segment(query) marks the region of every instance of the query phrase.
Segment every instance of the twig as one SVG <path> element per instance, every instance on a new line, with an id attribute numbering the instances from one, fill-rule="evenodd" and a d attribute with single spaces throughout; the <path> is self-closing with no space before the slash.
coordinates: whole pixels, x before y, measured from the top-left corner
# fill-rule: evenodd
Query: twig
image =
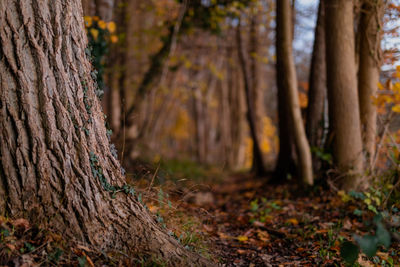
<path id="1" fill-rule="evenodd" d="M 153 185 L 154 181 L 154 180 L 159 170 L 161 163 L 159 163 L 155 172 L 152 177 L 152 179 L 150 184 L 147 190 L 148 193 Z"/>

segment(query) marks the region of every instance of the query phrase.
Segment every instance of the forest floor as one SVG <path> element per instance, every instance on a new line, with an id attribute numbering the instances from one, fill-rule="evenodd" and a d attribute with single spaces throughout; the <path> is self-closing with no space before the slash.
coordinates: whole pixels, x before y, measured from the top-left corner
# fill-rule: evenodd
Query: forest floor
<path id="1" fill-rule="evenodd" d="M 146 166 L 134 170 L 135 176 L 128 174 L 128 178 L 136 187 L 143 202 L 154 215 L 155 219 L 164 227 L 184 246 L 199 253 L 215 262 L 215 266 L 346 266 L 340 256 L 340 245 L 346 239 L 353 240 L 353 234 L 364 235 L 375 228 L 365 225 L 365 221 L 372 221 L 374 214 L 366 210 L 365 203 L 353 200 L 341 192 L 335 192 L 318 186 L 307 192 L 299 194 L 295 183 L 283 185 L 268 185 L 265 178 L 257 178 L 245 173 L 228 174 L 218 171 L 205 171 L 194 166 L 172 173 L 162 166 Z M 14 266 L 24 266 L 17 263 L 29 261 L 40 265 L 49 265 L 100 266 L 104 264 L 108 266 L 159 266 L 154 264 L 148 265 L 138 257 L 136 262 L 124 258 L 123 254 L 107 254 L 82 244 L 64 242 L 59 234 L 33 227 L 24 219 L 10 221 L 0 217 L 0 266 L 6 262 L 12 262 Z M 363 254 L 359 257 L 356 266 L 400 266 L 400 247 L 398 243 L 387 250 L 381 248 L 375 257 L 369 259 Z M 189 177 L 192 172 L 194 177 Z"/>
<path id="2" fill-rule="evenodd" d="M 198 171 L 193 173 L 206 177 L 190 179 L 190 170 L 183 169 L 187 176 L 173 171 L 176 179 L 173 183 L 164 182 L 164 186 L 155 189 L 158 200 L 150 201 L 150 210 L 157 216 L 164 218 L 167 226 L 182 244 L 225 266 L 346 266 L 340 255 L 340 245 L 347 240 L 354 240 L 354 235 L 363 235 L 374 232 L 375 227 L 372 222 L 375 214 L 369 210 L 366 203 L 348 195 L 343 192 L 317 186 L 306 192 L 299 190 L 295 182 L 283 185 L 271 185 L 267 183 L 268 177 L 260 178 L 244 173 L 231 174 L 215 171 L 202 173 Z M 360 254 L 355 266 L 400 266 L 400 245 L 393 243 L 391 248 L 387 250 L 381 247 L 374 258 L 367 258 L 364 254 Z M 167 197 L 170 205 L 165 205 Z"/>

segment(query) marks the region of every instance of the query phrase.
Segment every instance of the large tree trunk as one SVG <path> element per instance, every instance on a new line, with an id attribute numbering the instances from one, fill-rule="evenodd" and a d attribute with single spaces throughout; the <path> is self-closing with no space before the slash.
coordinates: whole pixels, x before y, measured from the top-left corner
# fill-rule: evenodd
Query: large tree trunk
<path id="1" fill-rule="evenodd" d="M 360 61 L 358 83 L 361 123 L 361 127 L 363 142 L 367 160 L 370 164 L 374 157 L 375 151 L 377 116 L 376 107 L 372 101 L 372 97 L 376 95 L 379 80 L 380 66 L 380 46 L 382 31 L 382 19 L 384 11 L 384 5 L 383 0 L 374 1 L 370 0 L 364 0 L 361 9 L 361 15 L 359 31 L 360 37 Z"/>
<path id="2" fill-rule="evenodd" d="M 155 254 L 170 263 L 181 265 L 187 262 L 191 263 L 206 264 L 201 258 L 187 251 L 161 229 L 138 201 L 130 194 L 115 191 L 124 186 L 125 182 L 120 165 L 111 151 L 100 106 L 95 94 L 95 86 L 91 79 L 91 67 L 85 55 L 87 40 L 83 27 L 82 8 L 79 0 L 60 1 L 44 0 L 21 1 L 13 0 L 2 0 L 0 5 L 0 89 L 0 213 L 11 217 L 25 216 L 37 223 L 49 224 L 66 235 L 105 249 L 112 248 L 134 253 Z"/>
<path id="3" fill-rule="evenodd" d="M 298 173 L 303 183 L 307 185 L 313 185 L 313 177 L 311 153 L 304 127 L 299 103 L 297 79 L 292 50 L 292 22 L 290 0 L 281 0 L 277 2 L 277 35 L 276 40 L 277 62 L 277 75 L 278 91 L 284 91 L 286 97 L 285 104 L 288 108 L 288 114 L 289 120 L 285 123 L 290 123 L 293 127 L 293 138 L 296 150 L 298 161 Z"/>
<path id="4" fill-rule="evenodd" d="M 326 92 L 326 81 L 325 38 L 325 13 L 324 0 L 321 0 L 319 6 L 318 18 L 315 30 L 315 34 L 314 45 L 311 63 L 309 82 L 309 92 L 308 94 L 309 102 L 307 110 L 306 125 L 306 133 L 311 147 L 319 148 L 323 147 L 322 141 L 323 137 L 324 127 L 323 123 L 325 106 Z M 315 170 L 318 165 L 318 159 L 313 155 L 313 164 Z"/>
<path id="5" fill-rule="evenodd" d="M 243 44 L 241 34 L 241 27 L 239 22 L 236 34 L 237 42 L 238 56 L 243 75 L 244 86 L 246 98 L 247 110 L 247 119 L 249 124 L 250 132 L 251 137 L 253 141 L 253 154 L 252 171 L 256 173 L 256 175 L 261 175 L 265 174 L 265 170 L 263 161 L 263 157 L 258 136 L 258 131 L 257 118 L 255 109 L 254 104 L 255 102 L 254 95 L 252 92 L 252 79 L 250 75 L 249 66 L 244 53 L 243 48 Z"/>
<path id="6" fill-rule="evenodd" d="M 329 109 L 330 132 L 333 136 L 333 154 L 335 163 L 339 171 L 344 177 L 342 185 L 344 189 L 349 189 L 357 187 L 358 183 L 358 178 L 363 166 L 359 108 L 357 88 L 357 80 L 355 62 L 354 35 L 353 21 L 353 1 L 343 0 L 333 0 L 325 2 L 326 26 L 326 40 L 327 82 Z"/>

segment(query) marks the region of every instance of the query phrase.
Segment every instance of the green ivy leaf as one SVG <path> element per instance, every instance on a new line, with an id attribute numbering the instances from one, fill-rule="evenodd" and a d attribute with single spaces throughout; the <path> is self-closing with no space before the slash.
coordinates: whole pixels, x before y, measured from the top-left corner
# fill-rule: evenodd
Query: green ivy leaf
<path id="1" fill-rule="evenodd" d="M 353 243 L 349 241 L 345 241 L 347 242 L 342 243 L 340 250 L 340 254 L 341 256 L 347 263 L 352 264 L 357 260 L 359 252 L 359 250 L 358 246 Z"/>
<path id="2" fill-rule="evenodd" d="M 360 237 L 356 236 L 355 239 L 359 245 L 363 253 L 365 253 L 368 257 L 372 257 L 376 254 L 378 246 L 378 238 L 375 236 L 369 235 L 365 235 L 367 236 Z"/>
<path id="3" fill-rule="evenodd" d="M 389 248 L 391 243 L 391 236 L 390 234 L 383 225 L 382 223 L 378 223 L 377 226 L 377 228 L 376 235 L 378 239 L 378 243 L 381 244 L 387 248 Z"/>
<path id="4" fill-rule="evenodd" d="M 85 256 L 80 257 L 78 259 L 79 267 L 85 267 L 87 262 L 87 260 Z"/>
<path id="5" fill-rule="evenodd" d="M 362 216 L 363 212 L 362 210 L 357 209 L 355 210 L 354 210 L 353 214 L 357 216 Z"/>

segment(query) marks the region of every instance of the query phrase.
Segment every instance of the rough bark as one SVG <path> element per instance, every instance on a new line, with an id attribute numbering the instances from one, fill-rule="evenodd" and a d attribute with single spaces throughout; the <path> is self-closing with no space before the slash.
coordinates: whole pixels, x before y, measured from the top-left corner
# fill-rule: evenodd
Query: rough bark
<path id="1" fill-rule="evenodd" d="M 325 38 L 325 13 L 324 0 L 321 0 L 319 6 L 318 17 L 315 31 L 315 35 L 313 51 L 311 62 L 308 97 L 309 101 L 307 109 L 306 122 L 306 133 L 311 147 L 319 148 L 323 147 L 323 143 L 322 143 L 324 128 L 323 124 L 324 116 L 326 93 L 326 81 Z M 313 155 L 313 163 L 314 169 L 315 171 L 319 160 Z"/>
<path id="2" fill-rule="evenodd" d="M 353 15 L 353 1 L 343 0 L 333 0 L 325 2 L 326 26 L 326 45 L 327 75 L 327 82 L 329 110 L 330 131 L 333 137 L 333 155 L 335 164 L 343 178 L 342 185 L 343 189 L 350 189 L 358 186 L 359 176 L 363 165 L 359 107 L 357 87 L 357 80 L 355 62 Z"/>
<path id="3" fill-rule="evenodd" d="M 384 4 L 383 0 L 374 1 L 370 0 L 364 0 L 362 3 L 361 12 L 361 16 L 359 28 L 360 40 L 359 46 L 360 50 L 360 62 L 358 76 L 358 83 L 361 123 L 361 127 L 364 149 L 367 161 L 370 164 L 375 154 L 375 149 L 377 125 L 377 114 L 376 107 L 372 101 L 372 97 L 376 96 L 377 86 L 379 81 L 380 67 L 380 46 L 382 31 L 382 21 Z"/>
<path id="4" fill-rule="evenodd" d="M 91 66 L 85 55 L 87 40 L 83 27 L 82 8 L 79 0 L 60 1 L 42 0 L 2 0 L 0 6 L 0 101 L 0 213 L 12 217 L 25 216 L 38 223 L 46 224 L 62 232 L 67 236 L 99 247 L 105 250 L 112 248 L 132 253 L 155 254 L 171 264 L 182 265 L 186 263 L 204 265 L 208 264 L 201 258 L 187 251 L 161 229 L 138 201 L 132 195 L 122 192 L 116 193 L 114 200 L 110 192 L 124 185 L 125 181 L 120 165 L 111 151 L 99 102 L 96 97 L 94 84 L 91 79 Z"/>
<path id="5" fill-rule="evenodd" d="M 250 130 L 250 134 L 253 141 L 253 154 L 252 171 L 259 175 L 265 174 L 265 170 L 263 161 L 263 157 L 257 132 L 258 132 L 258 128 L 257 124 L 256 115 L 254 108 L 255 99 L 253 97 L 252 89 L 251 78 L 247 60 L 243 50 L 243 44 L 241 34 L 241 28 L 239 23 L 236 34 L 237 42 L 238 55 L 239 61 L 242 71 L 246 98 L 247 110 L 247 118 Z"/>
<path id="6" fill-rule="evenodd" d="M 303 183 L 307 185 L 313 185 L 313 177 L 311 153 L 308 141 L 305 132 L 299 103 L 297 79 L 292 49 L 292 21 L 290 1 L 288 0 L 282 0 L 277 2 L 277 34 L 276 40 L 277 62 L 277 75 L 278 91 L 284 91 L 287 98 L 285 100 L 285 104 L 288 108 L 288 116 L 289 120 L 285 123 L 291 123 L 293 130 L 293 138 L 296 150 L 298 161 L 298 174 Z"/>

